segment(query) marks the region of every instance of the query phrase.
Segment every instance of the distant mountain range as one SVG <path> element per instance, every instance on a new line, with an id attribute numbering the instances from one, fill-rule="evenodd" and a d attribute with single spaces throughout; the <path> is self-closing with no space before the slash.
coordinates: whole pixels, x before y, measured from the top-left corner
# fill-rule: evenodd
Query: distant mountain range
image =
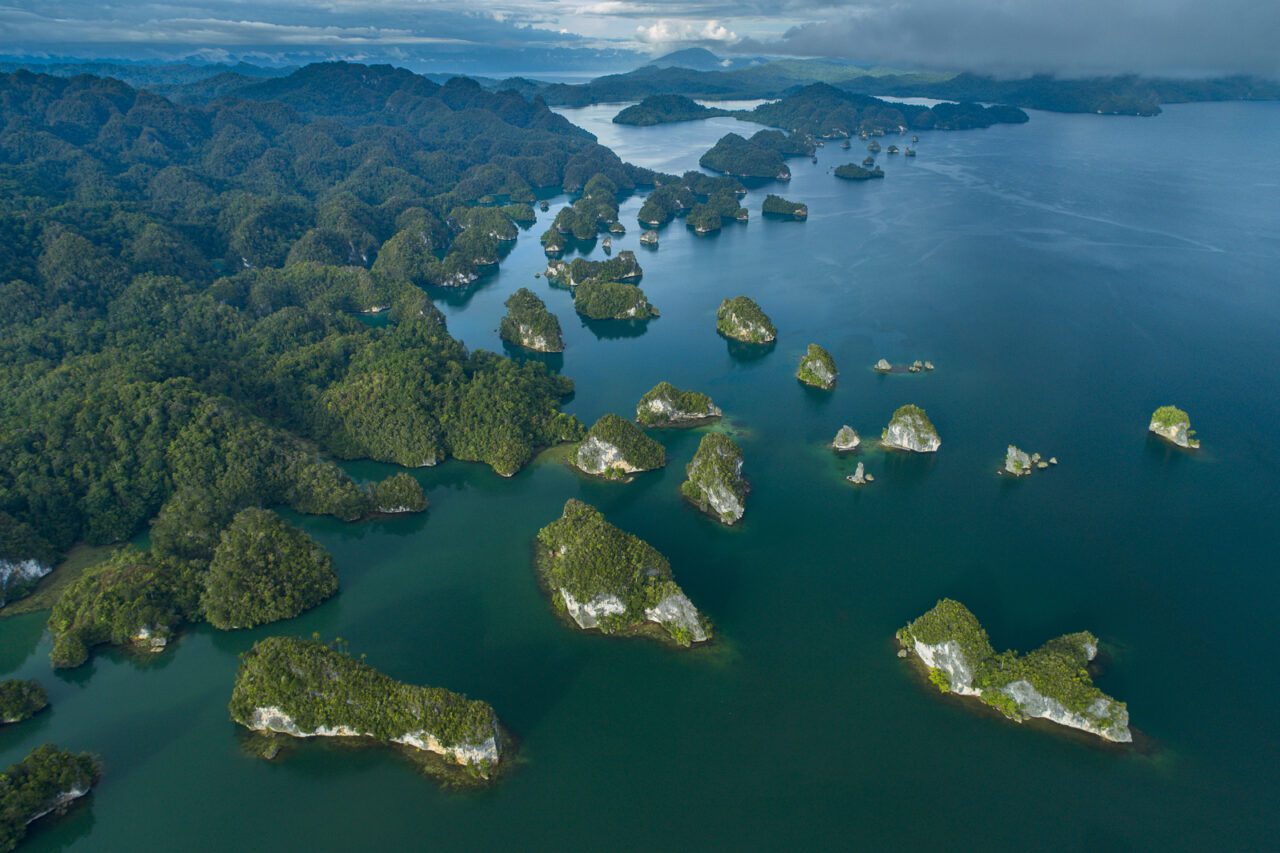
<path id="1" fill-rule="evenodd" d="M 1016 79 L 1002 79 L 971 73 L 931 73 L 863 66 L 841 60 L 752 57 L 725 59 L 704 48 L 691 48 L 670 53 L 622 73 L 603 75 L 582 83 L 557 82 L 527 77 L 482 76 L 436 72 L 420 75 L 440 84 L 455 76 L 469 76 L 487 90 L 512 90 L 527 98 L 539 97 L 551 106 L 579 107 L 594 104 L 639 101 L 652 95 L 677 95 L 704 100 L 780 98 L 814 83 L 825 83 L 850 93 L 1000 104 L 1040 110 L 1149 116 L 1160 113 L 1162 104 L 1230 100 L 1280 100 L 1280 82 L 1247 75 L 1195 80 L 1145 78 L 1134 75 L 1077 79 L 1039 75 Z M 183 102 L 206 102 L 238 92 L 265 79 L 281 77 L 297 70 L 293 67 L 266 67 L 245 63 L 142 63 L 12 58 L 0 61 L 0 72 L 26 68 L 58 76 L 105 75 Z"/>

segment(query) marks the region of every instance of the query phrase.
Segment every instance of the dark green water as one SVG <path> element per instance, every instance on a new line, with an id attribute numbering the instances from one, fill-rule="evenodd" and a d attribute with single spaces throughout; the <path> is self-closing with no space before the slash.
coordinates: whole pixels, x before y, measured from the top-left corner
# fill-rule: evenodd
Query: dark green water
<path id="1" fill-rule="evenodd" d="M 327 605 L 272 629 L 223 634 L 198 628 L 151 662 L 108 652 L 70 675 L 51 674 L 42 615 L 0 621 L 0 671 L 43 680 L 54 707 L 34 721 L 0 730 L 0 764 L 47 740 L 102 754 L 107 776 L 86 806 L 31 837 L 27 850 L 672 849 L 811 847 L 1104 849 L 1255 849 L 1272 846 L 1280 781 L 1273 712 L 1280 689 L 1275 663 L 1280 449 L 1278 231 L 1280 109 L 1270 104 L 1172 107 L 1155 120 L 1034 114 L 1030 125 L 923 137 L 916 161 L 881 156 L 888 178 L 868 185 L 838 182 L 827 171 L 864 153 L 825 147 L 816 166 L 798 159 L 785 195 L 810 204 L 808 223 L 761 221 L 762 190 L 750 194 L 751 223 L 702 240 L 672 225 L 657 252 L 641 252 L 645 290 L 664 315 L 632 338 L 584 327 L 565 293 L 532 276 L 545 262 L 536 240 L 562 199 L 523 237 L 495 277 L 444 305 L 451 329 L 471 346 L 495 348 L 502 300 L 519 285 L 538 291 L 566 327 L 563 370 L 578 383 L 570 409 L 589 422 L 606 411 L 631 412 L 638 397 L 661 378 L 711 393 L 740 437 L 753 490 L 742 527 L 726 530 L 682 505 L 675 492 L 698 434 L 661 432 L 671 465 L 628 486 L 588 481 L 549 461 L 508 480 L 460 462 L 418 473 L 433 503 L 426 516 L 351 525 L 307 518 L 303 525 L 335 553 L 343 591 Z M 519 766 L 496 787 L 479 793 L 441 790 L 393 751 L 306 744 L 270 764 L 246 754 L 225 710 L 239 653 L 263 635 L 339 635 L 395 678 L 450 687 L 489 700 L 520 741 Z M 892 632 L 945 594 L 968 603 L 1000 646 L 1026 649 L 1067 630 L 1093 629 L 1111 659 L 1098 684 L 1128 704 L 1143 748 L 1115 748 L 1054 728 L 1013 725 L 927 691 L 894 655 Z M 551 616 L 529 565 L 529 539 L 573 496 L 586 500 L 669 555 L 680 584 L 717 625 L 718 642 L 693 653 L 569 632 Z M 842 481 L 855 460 L 839 461 L 822 446 L 845 421 L 871 436 L 907 401 L 925 406 L 942 433 L 942 452 L 931 458 L 862 454 L 877 482 L 858 492 Z M 610 108 L 568 112 L 630 160 L 671 170 L 687 168 L 733 121 L 641 129 L 608 127 Z M 777 348 L 757 360 L 737 359 L 713 329 L 718 301 L 737 292 L 755 296 L 781 330 Z M 1149 412 L 1169 401 L 1189 410 L 1206 448 L 1193 457 L 1147 438 Z M 833 394 L 807 392 L 792 375 L 808 342 L 826 345 L 843 370 Z M 994 476 L 1008 442 L 1060 458 L 1059 467 L 1019 483 Z M 879 377 L 868 368 L 877 358 L 934 360 L 934 375 Z M 636 198 L 625 203 L 623 248 L 636 247 Z"/>

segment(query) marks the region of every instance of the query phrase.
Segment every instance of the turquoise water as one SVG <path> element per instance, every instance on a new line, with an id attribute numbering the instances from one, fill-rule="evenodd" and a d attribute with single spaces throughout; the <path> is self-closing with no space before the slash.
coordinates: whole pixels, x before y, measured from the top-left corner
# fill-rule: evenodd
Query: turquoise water
<path id="1" fill-rule="evenodd" d="M 548 460 L 509 480 L 460 462 L 417 472 L 433 503 L 427 515 L 359 524 L 301 520 L 334 554 L 343 586 L 337 598 L 291 622 L 229 635 L 199 628 L 152 661 L 106 652 L 70 675 L 50 673 L 42 615 L 0 620 L 0 671 L 45 682 L 54 707 L 32 722 L 0 729 L 0 764 L 47 740 L 102 754 L 107 774 L 92 800 L 30 838 L 29 851 L 420 849 L 676 849 L 798 847 L 1258 848 L 1272 846 L 1280 780 L 1273 716 L 1280 680 L 1268 654 L 1275 646 L 1280 458 L 1272 432 L 1280 420 L 1277 270 L 1280 111 L 1274 104 L 1173 106 L 1155 120 L 1035 114 L 1028 125 L 922 136 L 916 160 L 883 156 L 884 182 L 840 183 L 828 171 L 864 153 L 824 147 L 817 165 L 794 159 L 792 183 L 751 192 L 752 221 L 707 239 L 669 225 L 656 252 L 640 251 L 646 292 L 664 314 L 637 335 L 582 324 L 565 293 L 533 275 L 546 264 L 536 240 L 564 198 L 520 239 L 497 275 L 442 303 L 452 330 L 472 347 L 495 348 L 502 300 L 519 285 L 541 294 L 566 328 L 562 368 L 579 389 L 568 408 L 589 422 L 608 410 L 625 414 L 658 379 L 711 393 L 743 447 L 752 490 L 743 526 L 728 530 L 682 505 L 675 493 L 698 433 L 661 432 L 671 464 L 628 485 L 589 481 Z M 450 687 L 490 701 L 519 741 L 518 765 L 492 790 L 444 791 L 395 752 L 306 743 L 270 763 L 250 756 L 225 711 L 239 654 L 263 635 L 343 636 L 393 677 Z M 1054 727 L 1012 724 L 930 691 L 894 654 L 892 632 L 945 594 L 968 603 L 1000 646 L 1027 649 L 1065 631 L 1089 629 L 1101 636 L 1108 661 L 1098 685 L 1128 703 L 1140 744 L 1120 749 Z M 689 595 L 717 624 L 717 643 L 691 652 L 567 631 L 551 614 L 529 566 L 529 540 L 575 496 L 663 550 Z M 614 107 L 565 112 L 634 163 L 680 171 L 728 129 L 754 130 L 730 120 L 654 128 L 614 128 Z M 861 454 L 876 483 L 857 491 L 842 481 L 857 459 L 838 460 L 823 447 L 843 422 L 872 437 L 903 402 L 925 406 L 943 437 L 936 457 Z M 744 359 L 713 332 L 720 299 L 751 294 L 775 320 L 781 339 L 765 356 Z M 1146 437 L 1147 417 L 1163 402 L 1188 409 L 1205 448 L 1192 456 Z M 830 395 L 801 388 L 792 372 L 809 341 L 829 348 L 843 371 Z M 1008 442 L 1061 459 L 1057 468 L 1014 483 L 994 475 Z M 758 205 L 771 189 L 810 205 L 807 223 L 762 221 Z M 878 376 L 868 368 L 877 358 L 934 360 L 933 374 Z M 616 249 L 636 248 L 638 199 L 628 200 Z M 359 475 L 387 472 L 389 466 L 358 464 Z"/>

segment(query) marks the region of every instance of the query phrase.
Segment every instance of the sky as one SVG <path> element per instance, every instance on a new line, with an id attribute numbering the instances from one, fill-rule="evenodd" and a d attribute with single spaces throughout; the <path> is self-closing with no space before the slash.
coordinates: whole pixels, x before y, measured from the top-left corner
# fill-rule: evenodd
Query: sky
<path id="1" fill-rule="evenodd" d="M 328 58 L 379 61 L 511 66 L 612 69 L 633 67 L 653 56 L 685 47 L 706 47 L 723 56 L 772 55 L 833 58 L 906 69 L 969 70 L 1010 76 L 1041 71 L 1071 76 L 1128 72 L 1185 76 L 1251 73 L 1280 77 L 1280 1 L 1259 0 L 791 0 L 0 0 L 0 54 L 107 58 L 243 60 L 282 63 Z"/>

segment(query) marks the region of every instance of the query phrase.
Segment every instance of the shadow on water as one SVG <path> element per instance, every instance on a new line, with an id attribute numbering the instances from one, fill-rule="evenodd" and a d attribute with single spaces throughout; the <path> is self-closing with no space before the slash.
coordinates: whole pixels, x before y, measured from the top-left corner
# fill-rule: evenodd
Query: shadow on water
<path id="1" fill-rule="evenodd" d="M 93 806 L 95 796 L 92 792 L 68 805 L 65 813 L 61 815 L 53 814 L 42 817 L 27 827 L 25 839 L 28 846 L 37 841 L 45 850 L 67 850 L 90 835 L 95 825 Z"/>
<path id="2" fill-rule="evenodd" d="M 23 664 L 35 651 L 43 634 L 49 611 L 39 611 L 17 616 L 12 616 L 2 620 L 5 627 L 5 642 L 0 645 L 0 675 L 13 671 Z"/>
<path id="3" fill-rule="evenodd" d="M 502 347 L 505 355 L 520 363 L 535 362 L 543 364 L 552 373 L 558 374 L 563 370 L 564 362 L 564 353 L 547 353 L 530 350 L 503 340 Z"/>
<path id="4" fill-rule="evenodd" d="M 823 389 L 814 387 L 797 380 L 797 384 L 800 388 L 801 392 L 809 407 L 814 410 L 820 410 L 829 406 L 833 398 L 833 389 Z"/>
<path id="5" fill-rule="evenodd" d="M 736 362 L 747 363 L 758 361 L 773 352 L 777 345 L 776 340 L 763 344 L 745 343 L 722 335 L 726 341 L 729 357 Z"/>
<path id="6" fill-rule="evenodd" d="M 581 318 L 582 325 L 593 333 L 599 340 L 622 339 L 639 337 L 645 333 L 650 320 L 596 320 Z"/>

